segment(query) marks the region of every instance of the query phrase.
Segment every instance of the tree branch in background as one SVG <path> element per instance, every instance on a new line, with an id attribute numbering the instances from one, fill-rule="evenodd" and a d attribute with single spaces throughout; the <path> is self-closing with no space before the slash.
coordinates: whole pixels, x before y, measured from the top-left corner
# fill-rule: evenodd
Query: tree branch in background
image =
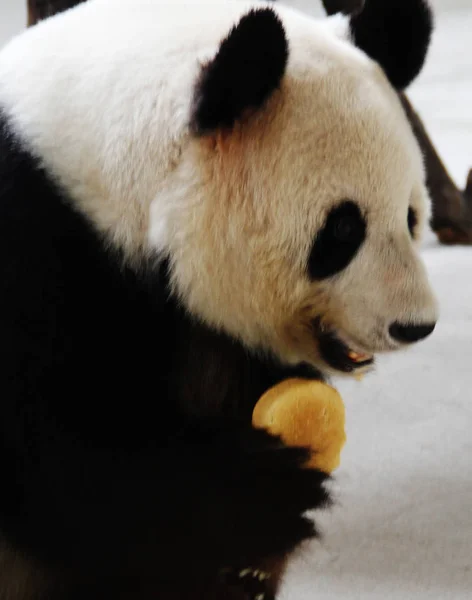
<path id="1" fill-rule="evenodd" d="M 427 185 L 433 202 L 433 213 L 431 225 L 440 242 L 444 244 L 472 244 L 472 170 L 470 171 L 466 188 L 462 192 L 454 183 L 426 131 L 425 127 L 420 118 L 405 95 L 400 93 L 400 99 L 425 158 L 427 174 Z M 28 25 L 30 26 L 41 20 L 79 4 L 85 0 L 28 0 Z M 365 0 L 322 0 L 326 10 L 330 14 L 342 11 L 349 14 L 362 8 Z"/>
<path id="2" fill-rule="evenodd" d="M 28 26 L 33 25 L 39 21 L 47 18 L 83 2 L 85 0 L 28 0 Z"/>
<path id="3" fill-rule="evenodd" d="M 472 169 L 469 173 L 466 189 L 462 192 L 454 183 L 432 143 L 420 118 L 405 95 L 401 93 L 400 98 L 413 130 L 422 150 L 425 160 L 427 175 L 427 185 L 432 199 L 433 211 L 431 226 L 441 242 L 445 244 L 472 244 Z"/>
<path id="4" fill-rule="evenodd" d="M 332 15 L 340 13 L 343 13 L 347 15 L 352 15 L 359 12 L 363 9 L 366 0 L 322 0 L 322 3 L 327 14 Z"/>

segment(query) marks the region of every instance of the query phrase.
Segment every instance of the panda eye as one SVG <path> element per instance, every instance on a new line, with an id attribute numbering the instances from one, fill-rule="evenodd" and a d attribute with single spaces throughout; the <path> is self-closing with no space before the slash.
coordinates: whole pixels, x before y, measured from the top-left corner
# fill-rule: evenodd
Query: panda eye
<path id="1" fill-rule="evenodd" d="M 408 210 L 408 215 L 407 219 L 409 232 L 412 237 L 414 236 L 415 229 L 418 222 L 417 215 L 416 211 L 412 208 L 410 207 Z"/>
<path id="2" fill-rule="evenodd" d="M 323 279 L 334 275 L 347 267 L 354 257 L 365 239 L 367 225 L 357 204 L 352 201 L 345 201 L 329 212 L 324 226 L 317 235 L 312 246 L 308 262 L 308 272 L 311 278 L 315 280 Z"/>
<path id="3" fill-rule="evenodd" d="M 341 215 L 339 219 L 335 223 L 333 229 L 333 234 L 338 241 L 342 243 L 354 243 L 358 239 L 362 225 L 356 215 L 351 215 L 347 214 L 345 215 Z"/>

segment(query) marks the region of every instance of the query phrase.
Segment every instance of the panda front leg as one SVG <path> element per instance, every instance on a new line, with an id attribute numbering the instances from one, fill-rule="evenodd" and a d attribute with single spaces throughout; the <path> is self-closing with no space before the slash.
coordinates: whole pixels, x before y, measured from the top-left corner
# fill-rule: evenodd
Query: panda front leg
<path id="1" fill-rule="evenodd" d="M 183 589 L 166 590 L 162 597 L 166 600 L 274 600 L 277 596 L 289 558 L 296 548 L 316 535 L 314 524 L 305 515 L 305 511 L 329 505 L 329 498 L 324 486 L 328 475 L 317 471 L 303 468 L 308 456 L 303 450 L 283 446 L 279 440 L 261 431 L 249 430 L 233 445 L 235 449 L 242 442 L 243 452 L 236 454 L 232 448 L 227 464 L 221 467 L 217 493 L 210 502 L 204 501 L 209 510 L 210 522 L 204 525 L 206 532 L 205 539 L 197 536 L 203 545 L 196 551 L 207 555 L 209 561 L 201 571 L 210 575 L 201 577 L 197 573 L 190 576 Z M 223 457 L 225 452 L 217 443 L 215 450 Z"/>
<path id="2" fill-rule="evenodd" d="M 201 522 L 201 530 L 191 538 L 197 540 L 196 556 L 207 557 L 202 567 L 197 557 L 189 595 L 184 592 L 175 599 L 194 600 L 201 597 L 194 591 L 200 588 L 202 600 L 218 600 L 222 597 L 237 600 L 270 600 L 276 597 L 288 558 L 299 545 L 316 535 L 315 524 L 304 515 L 306 511 L 327 506 L 329 499 L 325 486 L 328 475 L 304 467 L 309 456 L 305 450 L 287 447 L 278 439 L 265 432 L 249 429 L 232 434 L 220 430 L 211 451 L 218 458 L 216 462 L 205 459 L 205 464 L 213 462 L 212 467 L 201 480 L 201 496 L 195 499 L 194 506 L 203 507 L 205 520 L 199 510 L 192 518 L 193 523 Z M 200 570 L 210 576 L 199 577 Z"/>
<path id="3" fill-rule="evenodd" d="M 236 600 L 268 600 L 276 594 L 285 559 L 303 542 L 316 534 L 313 522 L 304 516 L 306 511 L 327 506 L 326 474 L 303 468 L 309 455 L 304 450 L 286 447 L 277 439 L 264 432 L 247 428 L 237 431 L 219 426 L 214 434 L 201 430 L 153 452 L 121 454 L 79 452 L 76 446 L 73 454 L 63 445 L 40 459 L 40 473 L 26 473 L 21 490 L 13 481 L 6 487 L 22 497 L 10 503 L 5 495 L 0 500 L 0 527 L 2 536 L 12 549 L 44 567 L 52 584 L 44 597 L 36 590 L 36 597 L 49 600 L 100 599 L 111 596 L 117 600 L 220 600 L 222 596 Z"/>

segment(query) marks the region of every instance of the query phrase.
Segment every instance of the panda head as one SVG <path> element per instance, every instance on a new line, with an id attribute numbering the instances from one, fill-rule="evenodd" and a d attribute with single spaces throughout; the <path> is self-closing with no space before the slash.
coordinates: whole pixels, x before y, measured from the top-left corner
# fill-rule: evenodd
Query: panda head
<path id="1" fill-rule="evenodd" d="M 167 259 L 172 292 L 191 317 L 240 341 L 249 350 L 272 354 L 285 364 L 307 363 L 326 372 L 359 372 L 368 367 L 376 353 L 401 348 L 428 335 L 435 325 L 437 308 L 418 250 L 418 241 L 429 211 L 422 157 L 397 95 L 417 76 L 424 62 L 432 27 L 431 14 L 425 0 L 366 0 L 364 8 L 350 17 L 335 15 L 319 22 L 283 6 L 254 2 L 142 3 L 138 12 L 133 1 L 94 0 L 32 28 L 3 51 L 0 60 L 0 102 L 16 129 L 76 204 L 108 239 L 134 261 L 152 255 Z M 337 2 L 326 0 L 325 5 L 332 8 Z"/>
<path id="2" fill-rule="evenodd" d="M 418 241 L 429 212 L 422 156 L 396 95 L 417 75 L 424 61 L 431 30 L 431 15 L 423 0 L 368 1 L 365 11 L 347 20 L 336 17 L 322 26 L 308 25 L 265 7 L 247 12 L 225 38 L 215 56 L 203 65 L 195 87 L 191 119 L 192 141 L 176 175 L 174 203 L 185 207 L 184 214 L 176 212 L 166 244 L 170 252 L 174 288 L 189 311 L 209 324 L 241 339 L 249 347 L 273 352 L 285 363 L 309 363 L 325 372 L 359 372 L 371 366 L 375 353 L 398 349 L 429 335 L 437 318 L 435 300 L 418 253 Z M 162 224 L 157 208 L 155 215 L 159 230 Z"/>

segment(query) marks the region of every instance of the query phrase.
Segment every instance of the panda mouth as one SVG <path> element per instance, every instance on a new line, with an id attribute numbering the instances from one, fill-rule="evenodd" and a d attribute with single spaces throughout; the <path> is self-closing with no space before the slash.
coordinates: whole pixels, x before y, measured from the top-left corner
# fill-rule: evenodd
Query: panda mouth
<path id="1" fill-rule="evenodd" d="M 318 334 L 319 350 L 322 358 L 331 368 L 344 373 L 360 373 L 373 365 L 375 357 L 371 354 L 365 353 L 353 348 L 348 342 L 341 339 L 337 334 L 332 331 L 327 332 L 325 331 Z"/>

